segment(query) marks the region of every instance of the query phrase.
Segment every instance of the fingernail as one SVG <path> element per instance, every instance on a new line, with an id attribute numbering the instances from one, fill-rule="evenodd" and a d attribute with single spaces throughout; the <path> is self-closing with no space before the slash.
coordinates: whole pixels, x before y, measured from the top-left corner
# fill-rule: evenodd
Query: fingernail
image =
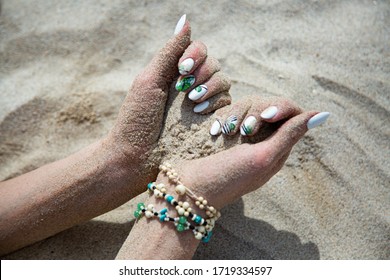
<path id="1" fill-rule="evenodd" d="M 177 23 L 176 27 L 175 28 L 174 35 L 177 35 L 182 29 L 183 28 L 186 21 L 186 14 L 184 14 L 179 20 Z"/>
<path id="2" fill-rule="evenodd" d="M 176 86 L 175 86 L 177 91 L 185 91 L 191 87 L 195 82 L 195 76 L 191 75 L 187 76 L 181 76 L 177 81 Z"/>
<path id="3" fill-rule="evenodd" d="M 262 112 L 260 116 L 262 117 L 260 118 L 266 119 L 270 119 L 276 116 L 276 115 L 278 111 L 277 107 L 275 106 L 271 106 L 269 107 Z"/>
<path id="4" fill-rule="evenodd" d="M 236 116 L 232 115 L 233 116 L 228 117 L 225 123 L 222 128 L 222 132 L 225 134 L 229 134 L 233 131 L 235 130 L 236 126 L 238 120 Z"/>
<path id="5" fill-rule="evenodd" d="M 216 120 L 212 125 L 209 133 L 213 136 L 219 135 L 221 133 L 221 129 L 222 125 L 220 121 L 218 120 Z"/>
<path id="6" fill-rule="evenodd" d="M 194 65 L 194 60 L 191 58 L 187 58 L 180 64 L 178 68 L 181 75 L 186 75 L 190 72 Z"/>
<path id="7" fill-rule="evenodd" d="M 190 100 L 192 100 L 194 101 L 199 99 L 207 93 L 208 89 L 206 85 L 201 85 L 199 86 L 198 86 L 190 92 L 188 96 Z"/>
<path id="8" fill-rule="evenodd" d="M 203 111 L 208 108 L 209 104 L 210 104 L 209 101 L 205 100 L 207 101 L 205 101 L 201 103 L 196 105 L 193 110 L 195 113 L 199 113 Z"/>
<path id="9" fill-rule="evenodd" d="M 249 116 L 244 122 L 240 128 L 240 134 L 244 136 L 252 134 L 254 128 L 256 124 L 257 119 L 253 116 Z"/>
<path id="10" fill-rule="evenodd" d="M 322 112 L 317 114 L 311 118 L 309 120 L 307 123 L 307 128 L 310 129 L 314 128 L 326 122 L 326 121 L 330 115 L 330 113 L 328 112 Z"/>

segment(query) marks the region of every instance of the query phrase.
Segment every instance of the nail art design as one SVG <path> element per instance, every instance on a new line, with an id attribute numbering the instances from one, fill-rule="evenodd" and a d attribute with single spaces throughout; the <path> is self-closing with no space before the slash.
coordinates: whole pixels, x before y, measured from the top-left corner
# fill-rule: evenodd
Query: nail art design
<path id="1" fill-rule="evenodd" d="M 194 60 L 191 58 L 187 58 L 180 64 L 178 68 L 181 75 L 187 75 L 192 69 L 194 65 Z"/>
<path id="2" fill-rule="evenodd" d="M 206 85 L 199 85 L 189 93 L 188 98 L 189 96 L 189 99 L 194 101 L 199 99 L 205 95 L 207 93 L 208 89 Z"/>
<path id="3" fill-rule="evenodd" d="M 236 116 L 232 115 L 233 116 L 228 117 L 225 123 L 222 128 L 222 132 L 225 134 L 230 134 L 236 127 L 237 122 L 238 120 Z"/>
<path id="4" fill-rule="evenodd" d="M 277 107 L 275 106 L 270 106 L 261 113 L 261 118 L 266 119 L 271 119 L 276 116 L 276 115 L 278 111 Z"/>
<path id="5" fill-rule="evenodd" d="M 187 76 L 181 76 L 177 81 L 176 86 L 175 86 L 177 91 L 185 91 L 191 87 L 195 82 L 195 76 L 191 75 Z"/>
<path id="6" fill-rule="evenodd" d="M 254 128 L 256 124 L 257 119 L 253 116 L 249 116 L 244 122 L 240 128 L 240 134 L 244 136 L 252 134 Z"/>
<path id="7" fill-rule="evenodd" d="M 222 123 L 218 120 L 216 120 L 212 125 L 209 133 L 213 136 L 219 135 L 221 133 Z"/>
<path id="8" fill-rule="evenodd" d="M 177 35 L 182 29 L 183 28 L 186 21 L 186 14 L 184 14 L 179 20 L 176 26 L 174 31 L 174 35 Z"/>
<path id="9" fill-rule="evenodd" d="M 326 122 L 326 121 L 330 115 L 330 113 L 328 112 L 322 112 L 317 114 L 311 118 L 309 120 L 307 124 L 307 128 L 310 129 L 314 128 Z"/>
<path id="10" fill-rule="evenodd" d="M 195 113 L 199 113 L 203 111 L 208 108 L 209 104 L 210 104 L 209 101 L 208 102 L 207 100 L 195 106 L 193 110 Z"/>

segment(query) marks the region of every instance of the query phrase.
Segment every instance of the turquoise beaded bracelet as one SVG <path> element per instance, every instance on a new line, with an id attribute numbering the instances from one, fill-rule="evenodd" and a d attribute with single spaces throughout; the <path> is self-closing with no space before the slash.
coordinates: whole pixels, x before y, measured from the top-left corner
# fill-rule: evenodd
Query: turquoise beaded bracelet
<path id="1" fill-rule="evenodd" d="M 172 195 L 168 194 L 164 184 L 157 184 L 154 182 L 148 184 L 147 189 L 158 198 L 161 198 L 171 205 L 174 206 L 179 216 L 175 218 L 168 216 L 168 211 L 166 207 L 160 211 L 155 211 L 154 207 L 151 203 L 147 208 L 142 202 L 138 204 L 137 209 L 134 213 L 134 217 L 138 218 L 144 215 L 148 218 L 157 217 L 160 222 L 167 222 L 169 221 L 174 223 L 177 231 L 192 230 L 196 239 L 201 240 L 208 243 L 212 235 L 212 231 L 215 225 L 216 220 L 221 216 L 221 213 L 211 206 L 209 206 L 207 200 L 202 197 L 198 197 L 190 190 L 183 185 L 180 181 L 178 175 L 169 163 L 164 163 L 158 168 L 176 185 L 175 190 L 177 194 L 183 196 L 186 194 L 195 201 L 195 205 L 202 210 L 205 210 L 207 218 L 205 219 L 201 216 L 194 213 L 188 202 L 177 201 Z M 194 222 L 194 226 L 188 221 L 189 220 Z"/>
<path id="2" fill-rule="evenodd" d="M 156 211 L 153 205 L 149 204 L 146 208 L 144 203 L 138 203 L 137 208 L 138 209 L 134 212 L 134 216 L 138 219 L 143 215 L 147 218 L 151 218 L 156 217 L 161 222 L 173 222 L 178 232 L 182 232 L 188 230 L 192 230 L 193 233 L 196 239 L 200 240 L 205 243 L 209 242 L 212 235 L 212 231 L 206 231 L 204 226 L 194 226 L 189 222 L 185 216 L 180 216 L 175 218 L 168 216 L 168 209 L 164 207 L 161 211 Z"/>
<path id="3" fill-rule="evenodd" d="M 147 187 L 149 191 L 155 195 L 156 197 L 165 199 L 168 203 L 175 207 L 177 211 L 179 216 L 184 216 L 189 218 L 193 221 L 198 225 L 205 226 L 206 230 L 210 231 L 214 228 L 215 222 L 218 218 L 218 215 L 214 217 L 214 216 L 207 219 L 202 218 L 201 216 L 191 212 L 193 210 L 189 207 L 189 203 L 187 202 L 176 201 L 174 197 L 166 192 L 166 187 L 162 184 L 157 185 L 153 182 L 154 183 L 149 183 Z"/>

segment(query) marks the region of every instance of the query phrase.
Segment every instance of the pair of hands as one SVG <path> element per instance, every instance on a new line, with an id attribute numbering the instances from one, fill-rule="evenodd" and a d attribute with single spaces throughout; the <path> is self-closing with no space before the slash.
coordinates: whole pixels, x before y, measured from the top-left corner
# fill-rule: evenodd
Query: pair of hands
<path id="1" fill-rule="evenodd" d="M 275 124 L 273 134 L 264 141 L 254 144 L 241 144 L 229 149 L 204 158 L 181 162 L 178 170 L 182 182 L 197 193 L 206 197 L 217 207 L 222 207 L 243 195 L 260 187 L 281 169 L 295 143 L 307 132 L 307 122 L 318 112 L 305 112 L 288 100 L 283 99 L 263 100 L 256 98 L 245 100 L 228 107 L 232 100 L 228 93 L 231 84 L 228 79 L 220 70 L 220 66 L 217 60 L 208 56 L 206 46 L 200 42 L 191 42 L 191 33 L 190 26 L 184 15 L 178 23 L 174 35 L 133 83 L 120 111 L 116 124 L 106 140 L 118 156 L 130 166 L 137 168 L 141 177 L 135 187 L 141 192 L 145 190 L 146 183 L 154 180 L 158 170 L 158 165 L 149 164 L 154 148 L 158 145 L 163 127 L 164 113 L 170 110 L 167 106 L 167 98 L 172 92 L 172 84 L 177 78 L 176 89 L 189 97 L 194 103 L 193 112 L 185 112 L 189 114 L 207 114 L 216 110 L 214 114 L 204 119 L 212 136 L 205 133 L 205 137 L 217 137 L 222 132 L 225 137 L 236 137 L 241 134 L 254 142 L 258 141 L 257 136 L 266 123 Z M 178 69 L 182 75 L 178 78 Z M 162 173 L 158 179 L 162 181 Z"/>

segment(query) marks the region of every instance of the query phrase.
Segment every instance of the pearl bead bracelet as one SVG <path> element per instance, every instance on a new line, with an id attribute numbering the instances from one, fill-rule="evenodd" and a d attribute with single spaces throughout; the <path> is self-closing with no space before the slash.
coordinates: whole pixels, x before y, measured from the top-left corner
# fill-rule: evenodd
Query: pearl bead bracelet
<path id="1" fill-rule="evenodd" d="M 159 166 L 159 168 L 169 179 L 172 182 L 176 185 L 175 187 L 175 191 L 177 194 L 182 196 L 186 194 L 192 199 L 194 200 L 196 205 L 201 209 L 206 209 L 206 215 L 210 218 L 214 218 L 215 216 L 217 220 L 221 215 L 222 214 L 213 207 L 214 206 L 209 206 L 207 200 L 202 197 L 197 197 L 191 190 L 184 186 L 184 185 L 181 181 L 180 183 L 179 177 L 176 171 L 175 171 L 170 163 L 165 162 Z"/>
<path id="2" fill-rule="evenodd" d="M 206 231 L 212 231 L 215 225 L 216 220 L 220 217 L 219 211 L 214 217 L 209 217 L 206 219 L 202 218 L 201 216 L 194 213 L 188 202 L 177 201 L 174 197 L 166 192 L 165 184 L 157 184 L 154 182 L 148 184 L 148 190 L 152 193 L 158 198 L 162 198 L 166 200 L 170 204 L 175 207 L 179 216 L 189 217 L 195 224 L 205 226 Z"/>
<path id="3" fill-rule="evenodd" d="M 195 205 L 200 209 L 205 211 L 207 217 L 205 219 L 201 216 L 195 213 L 188 202 L 176 200 L 173 196 L 167 193 L 167 189 L 165 185 L 161 183 L 157 184 L 154 182 L 148 184 L 147 189 L 158 198 L 162 198 L 176 209 L 178 216 L 175 218 L 168 216 L 168 210 L 165 208 L 159 212 L 155 210 L 153 205 L 151 204 L 146 207 L 142 202 L 137 205 L 137 209 L 134 213 L 134 215 L 137 219 L 143 215 L 147 218 L 157 217 L 160 222 L 173 222 L 178 232 L 186 230 L 192 230 L 196 239 L 206 242 L 210 240 L 216 221 L 222 214 L 212 206 L 208 206 L 208 201 L 202 197 L 198 197 L 179 180 L 179 176 L 169 163 L 165 163 L 160 165 L 160 169 L 175 186 L 175 192 L 180 196 L 186 195 L 195 201 Z M 191 220 L 195 225 L 190 224 Z"/>

